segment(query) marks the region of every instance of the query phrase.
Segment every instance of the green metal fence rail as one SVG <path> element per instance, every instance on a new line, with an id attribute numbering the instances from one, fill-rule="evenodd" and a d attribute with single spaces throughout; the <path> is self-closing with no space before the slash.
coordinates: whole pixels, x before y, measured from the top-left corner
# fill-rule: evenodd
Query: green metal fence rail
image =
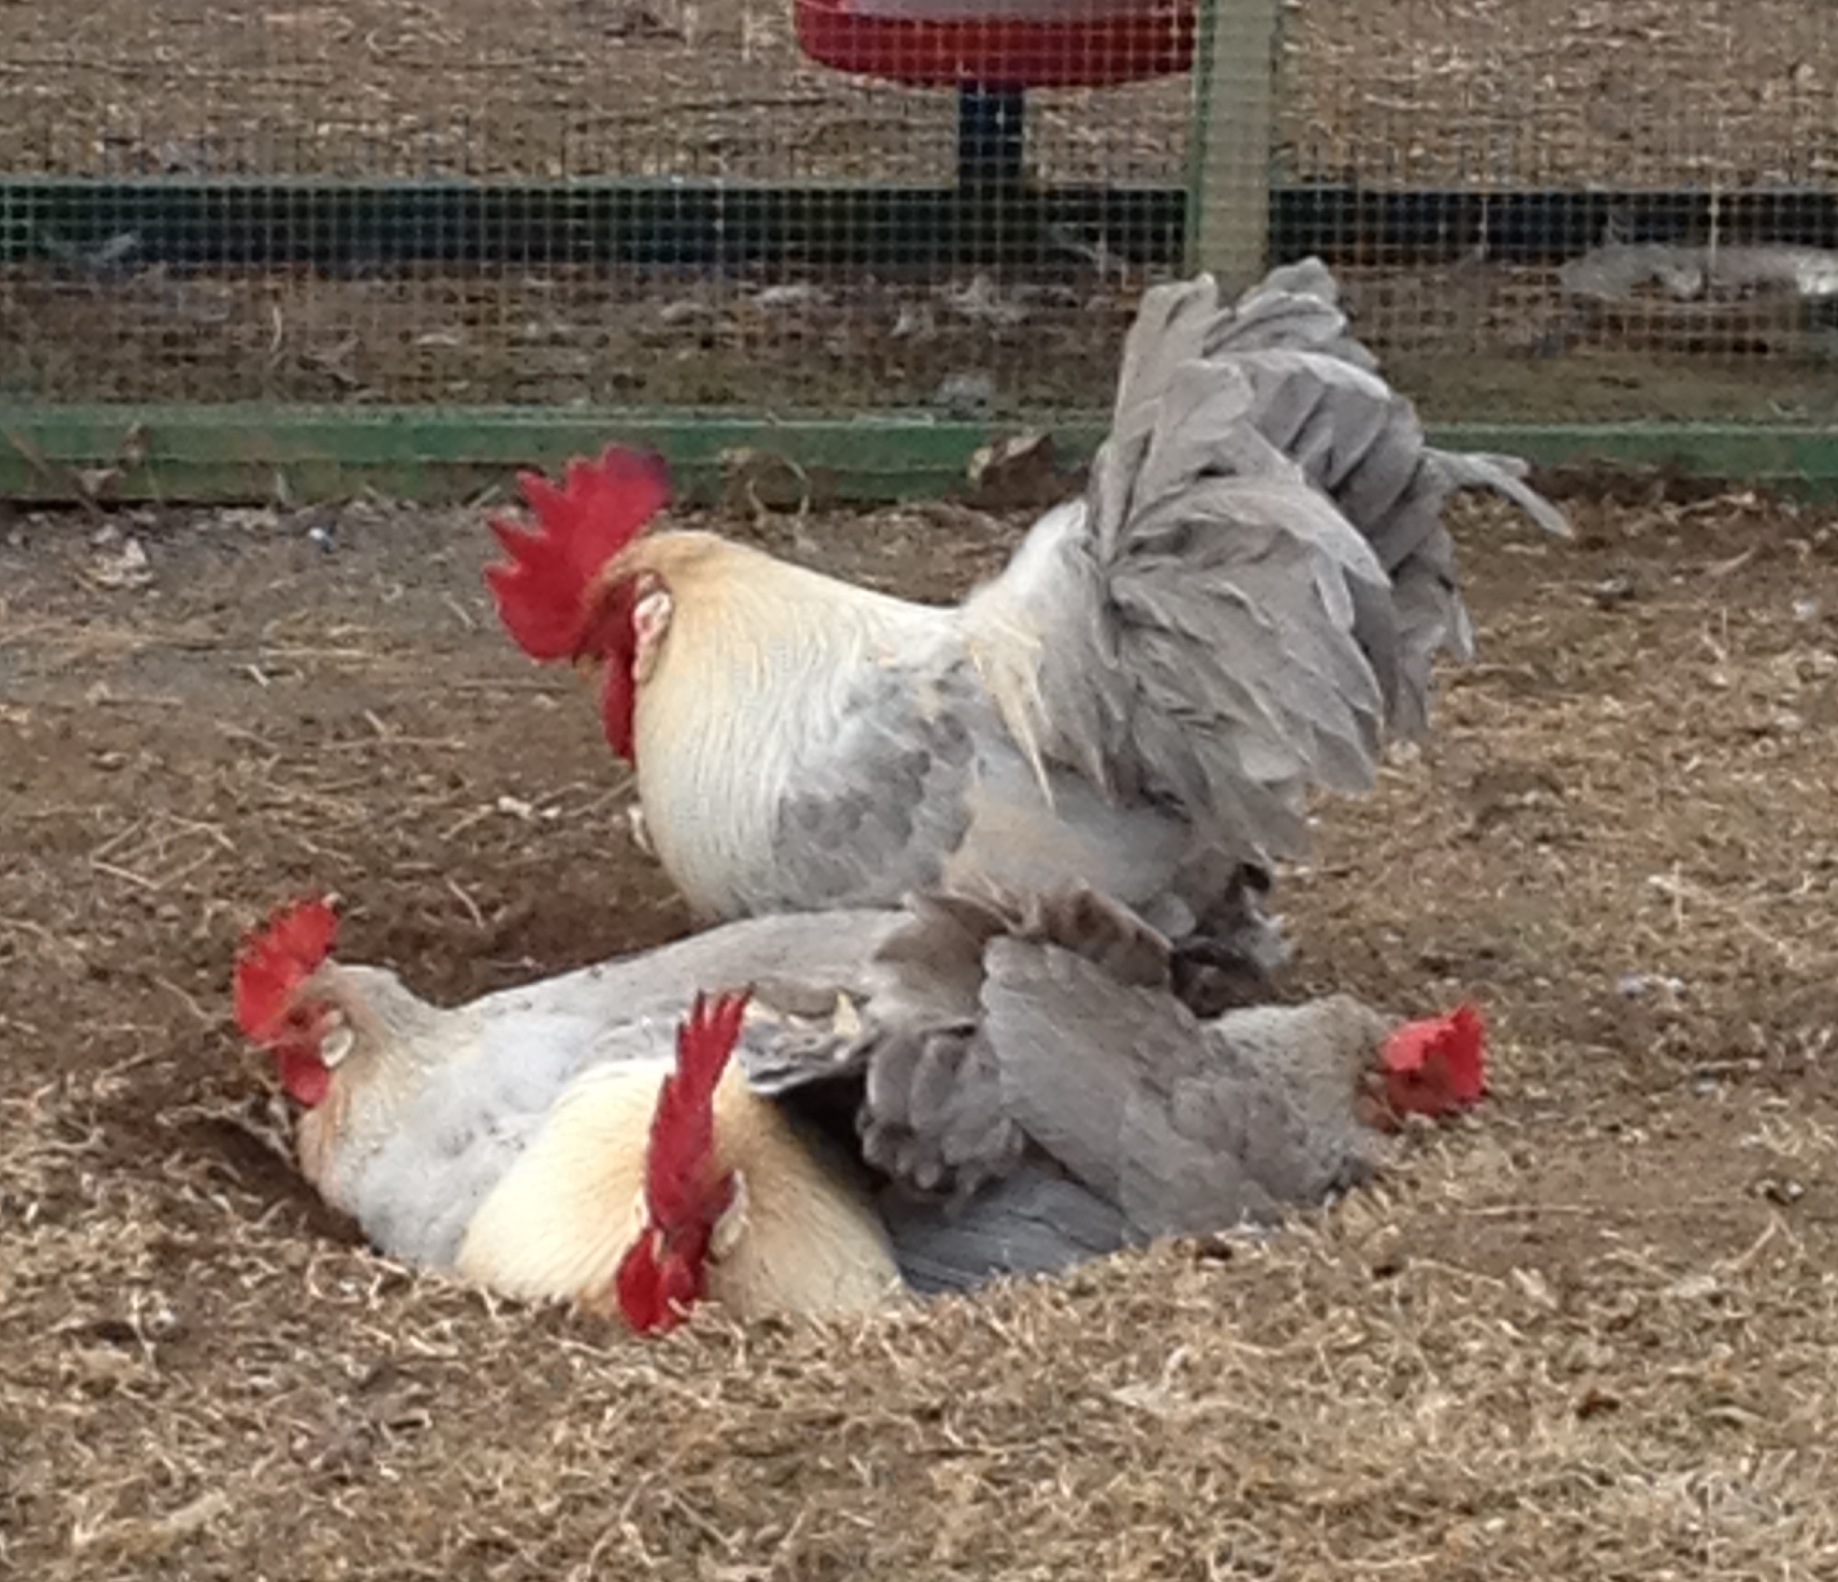
<path id="1" fill-rule="evenodd" d="M 1106 430 L 1103 419 L 1044 412 L 1033 425 L 941 420 L 924 413 L 784 420 L 719 412 L 544 411 L 525 408 L 360 411 L 255 407 L 0 409 L 0 497 L 47 503 L 278 501 L 293 504 L 347 498 L 367 491 L 424 502 L 464 500 L 505 486 L 515 467 L 555 465 L 615 440 L 652 446 L 669 458 L 685 498 L 711 501 L 749 456 L 788 462 L 808 503 L 896 500 L 963 492 L 974 453 L 996 434 L 1036 431 L 1052 436 L 1056 465 L 1069 471 L 1087 460 Z M 1511 452 L 1548 467 L 1598 463 L 1712 481 L 1735 481 L 1814 498 L 1838 498 L 1838 427 L 1695 424 L 1597 425 L 1454 423 L 1432 427 L 1433 440 L 1449 448 Z"/>

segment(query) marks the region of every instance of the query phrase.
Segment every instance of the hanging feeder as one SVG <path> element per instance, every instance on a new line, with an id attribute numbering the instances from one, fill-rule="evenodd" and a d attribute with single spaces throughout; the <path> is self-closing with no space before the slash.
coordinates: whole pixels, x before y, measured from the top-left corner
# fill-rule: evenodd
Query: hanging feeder
<path id="1" fill-rule="evenodd" d="M 1016 183 L 1021 180 L 1025 99 L 1027 89 L 1106 86 L 1185 72 L 1191 65 L 1194 42 L 1194 0 L 795 0 L 796 32 L 801 49 L 810 58 L 837 69 L 915 86 L 954 87 L 959 91 L 959 179 L 962 186 Z"/>

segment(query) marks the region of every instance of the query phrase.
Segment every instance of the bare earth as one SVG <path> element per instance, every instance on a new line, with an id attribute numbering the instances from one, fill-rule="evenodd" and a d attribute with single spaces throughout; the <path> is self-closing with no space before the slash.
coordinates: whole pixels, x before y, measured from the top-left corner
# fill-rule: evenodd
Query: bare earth
<path id="1" fill-rule="evenodd" d="M 617 824 L 623 784 L 575 684 L 535 672 L 496 634 L 480 590 L 478 517 L 361 505 L 335 513 L 18 517 L 0 522 L 0 819 L 12 853 L 0 907 L 0 1569 L 35 1578 L 936 1578 L 1828 1578 L 1838 1566 L 1838 1281 L 1838 979 L 1838 516 L 1739 497 L 1685 503 L 1572 501 L 1581 539 L 1552 547 L 1489 511 L 1462 526 L 1483 662 L 1449 677 L 1433 745 L 1389 770 L 1372 800 L 1323 807 L 1318 860 L 1281 891 L 1302 953 L 1289 993 L 1347 988 L 1406 1012 L 1478 995 L 1495 1027 L 1496 1095 L 1472 1122 L 1428 1139 L 1394 1178 L 1262 1247 L 1183 1244 L 914 1317 L 810 1331 L 707 1323 L 651 1346 L 562 1314 L 505 1308 L 377 1261 L 303 1194 L 272 1150 L 267 1074 L 227 1026 L 226 977 L 236 934 L 278 898 L 318 885 L 344 896 L 349 954 L 387 961 L 446 1000 L 671 936 L 683 917 Z M 950 507 L 766 524 L 773 546 L 918 596 L 946 597 L 1001 559 L 1016 528 Z"/>
<path id="2" fill-rule="evenodd" d="M 0 170 L 93 174 L 317 174 L 347 177 L 673 175 L 751 180 L 939 181 L 949 174 L 956 136 L 953 95 L 835 72 L 801 54 L 792 0 L 397 0 L 91 0 L 76 11 L 53 0 L 12 0 L 0 10 Z M 1290 178 L 1388 184 L 1600 185 L 1633 187 L 1828 184 L 1838 176 L 1838 70 L 1829 8 L 1793 0 L 1508 0 L 1310 0 L 1284 7 L 1281 160 Z M 1181 76 L 1118 87 L 1040 92 L 1030 133 L 1039 170 L 1053 180 L 1145 184 L 1182 180 L 1191 85 Z M 1220 83 L 1228 94 L 1252 79 L 1255 62 Z"/>

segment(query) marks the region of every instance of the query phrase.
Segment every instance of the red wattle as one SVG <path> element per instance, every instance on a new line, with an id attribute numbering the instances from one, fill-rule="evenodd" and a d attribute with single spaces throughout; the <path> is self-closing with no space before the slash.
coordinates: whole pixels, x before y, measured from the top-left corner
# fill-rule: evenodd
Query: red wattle
<path id="1" fill-rule="evenodd" d="M 635 622 L 635 588 L 629 580 L 606 589 L 591 613 L 581 640 L 581 651 L 601 661 L 603 667 L 601 709 L 604 734 L 613 751 L 627 763 L 635 764 L 636 663 L 638 644 Z"/>
<path id="2" fill-rule="evenodd" d="M 289 1096 L 307 1109 L 315 1108 L 324 1101 L 329 1091 L 331 1073 L 313 1048 L 289 1046 L 276 1051 L 274 1055 L 278 1077 Z"/>
<path id="3" fill-rule="evenodd" d="M 630 665 L 610 660 L 605 666 L 601 702 L 603 729 L 607 741 L 615 754 L 629 764 L 636 765 L 635 737 L 636 688 Z"/>
<path id="4" fill-rule="evenodd" d="M 635 1333 L 647 1335 L 663 1334 L 679 1326 L 706 1293 L 705 1247 L 689 1256 L 666 1248 L 660 1252 L 661 1237 L 655 1227 L 648 1227 L 624 1255 L 614 1277 L 615 1296 L 622 1316 Z"/>

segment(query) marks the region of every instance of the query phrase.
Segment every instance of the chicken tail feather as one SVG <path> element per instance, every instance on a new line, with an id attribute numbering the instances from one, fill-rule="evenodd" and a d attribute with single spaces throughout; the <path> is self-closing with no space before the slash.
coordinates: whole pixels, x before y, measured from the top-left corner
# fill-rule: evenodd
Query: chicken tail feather
<path id="1" fill-rule="evenodd" d="M 1542 530 L 1557 537 L 1568 539 L 1575 535 L 1564 513 L 1525 481 L 1529 466 L 1522 458 L 1499 454 L 1437 451 L 1431 452 L 1445 477 L 1456 490 L 1483 489 L 1493 492 L 1521 510 Z"/>

